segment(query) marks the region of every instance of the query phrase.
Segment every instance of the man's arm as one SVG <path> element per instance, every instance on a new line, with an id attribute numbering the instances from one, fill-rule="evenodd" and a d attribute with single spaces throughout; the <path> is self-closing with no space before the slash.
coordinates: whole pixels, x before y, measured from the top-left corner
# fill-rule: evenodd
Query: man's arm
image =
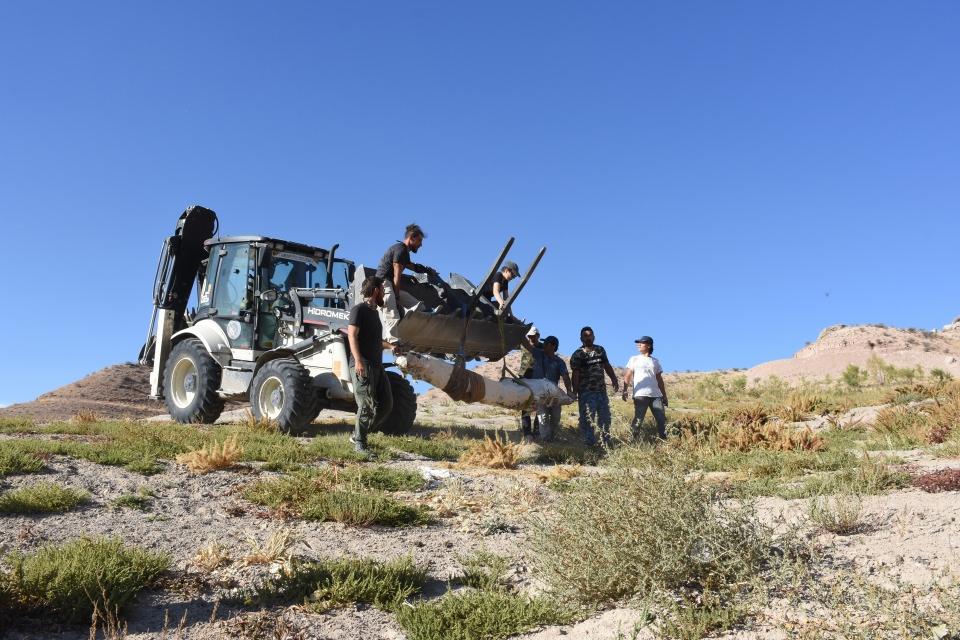
<path id="1" fill-rule="evenodd" d="M 521 341 L 521 346 L 532 354 L 534 349 L 533 344 L 530 340 L 528 336 L 524 336 Z"/>
<path id="2" fill-rule="evenodd" d="M 405 265 L 394 261 L 393 266 L 393 271 L 392 282 L 394 290 L 398 295 L 401 287 L 401 276 L 404 269 Z"/>
<path id="3" fill-rule="evenodd" d="M 571 396 L 573 395 L 572 386 L 570 378 L 567 372 L 565 370 L 561 372 L 561 376 L 565 386 L 567 394 Z"/>
<path id="4" fill-rule="evenodd" d="M 633 384 L 634 372 L 632 367 L 628 366 L 624 375 L 624 380 L 623 395 L 625 400 L 627 396 L 628 390 Z"/>
<path id="5" fill-rule="evenodd" d="M 603 365 L 604 369 L 610 378 L 611 380 L 614 391 L 619 391 L 620 386 L 618 377 L 615 371 L 609 361 L 605 361 Z"/>
<path id="6" fill-rule="evenodd" d="M 661 373 L 657 373 L 656 376 L 657 383 L 662 395 L 662 401 L 665 406 L 669 404 L 668 403 L 667 394 L 665 388 L 665 384 Z"/>
<path id="7" fill-rule="evenodd" d="M 359 327 L 355 325 L 348 325 L 347 332 L 350 349 L 354 362 L 355 371 L 358 377 L 366 377 L 365 366 L 359 350 Z"/>
<path id="8" fill-rule="evenodd" d="M 493 295 L 496 300 L 501 308 L 505 305 L 505 300 L 501 293 L 501 284 L 496 280 L 493 284 Z"/>
<path id="9" fill-rule="evenodd" d="M 580 373 L 579 369 L 573 369 L 572 374 L 572 385 L 573 393 L 575 396 L 579 394 L 580 384 Z"/>

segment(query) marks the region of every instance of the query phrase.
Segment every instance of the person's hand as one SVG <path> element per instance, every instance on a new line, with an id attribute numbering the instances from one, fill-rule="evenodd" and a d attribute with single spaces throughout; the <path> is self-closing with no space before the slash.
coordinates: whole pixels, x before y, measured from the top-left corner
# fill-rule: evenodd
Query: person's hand
<path id="1" fill-rule="evenodd" d="M 362 359 L 357 359 L 355 362 L 355 369 L 357 377 L 366 378 L 366 370 L 365 365 Z"/>
<path id="2" fill-rule="evenodd" d="M 618 381 L 614 379 L 612 383 L 614 392 L 616 392 L 620 390 L 620 386 Z"/>
<path id="3" fill-rule="evenodd" d="M 669 405 L 668 400 L 666 396 L 665 395 L 662 399 L 662 403 L 665 407 Z"/>
<path id="4" fill-rule="evenodd" d="M 628 392 L 625 386 L 624 387 L 621 394 L 622 401 L 626 401 L 628 398 Z"/>

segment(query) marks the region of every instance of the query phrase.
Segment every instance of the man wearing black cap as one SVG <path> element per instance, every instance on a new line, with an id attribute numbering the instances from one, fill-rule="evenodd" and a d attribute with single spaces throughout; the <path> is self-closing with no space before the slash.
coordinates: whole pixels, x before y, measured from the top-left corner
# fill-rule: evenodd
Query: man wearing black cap
<path id="1" fill-rule="evenodd" d="M 585 444 L 592 446 L 596 444 L 595 425 L 600 430 L 600 438 L 603 446 L 610 446 L 610 433 L 611 417 L 608 397 L 605 384 L 604 373 L 609 377 L 615 392 L 619 390 L 619 383 L 617 375 L 610 363 L 603 347 L 594 343 L 595 337 L 592 327 L 586 326 L 581 329 L 580 338 L 583 345 L 575 351 L 570 359 L 573 391 L 577 395 L 579 404 L 579 427 Z"/>
<path id="2" fill-rule="evenodd" d="M 481 295 L 492 302 L 495 308 L 499 310 L 503 308 L 509 298 L 508 284 L 510 280 L 519 276 L 519 269 L 517 264 L 512 261 L 505 261 L 501 270 L 494 277 L 481 291 Z"/>
<path id="3" fill-rule="evenodd" d="M 662 368 L 657 358 L 653 358 L 653 339 L 648 336 L 643 336 L 635 340 L 639 353 L 628 360 L 624 382 L 624 397 L 632 389 L 635 414 L 632 424 L 633 439 L 643 438 L 642 427 L 647 408 L 649 408 L 654 417 L 658 434 L 661 439 L 666 439 L 665 424 L 666 420 L 664 407 L 668 404 L 662 373 Z"/>

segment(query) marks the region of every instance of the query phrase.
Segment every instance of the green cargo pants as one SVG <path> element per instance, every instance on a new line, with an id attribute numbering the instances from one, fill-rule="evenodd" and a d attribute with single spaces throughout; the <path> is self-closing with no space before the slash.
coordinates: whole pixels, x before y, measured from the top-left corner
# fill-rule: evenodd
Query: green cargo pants
<path id="1" fill-rule="evenodd" d="M 366 377 L 357 376 L 355 366 L 350 366 L 350 373 L 354 388 L 354 392 L 357 408 L 354 437 L 356 441 L 366 445 L 367 441 L 367 434 L 378 427 L 392 411 L 393 405 L 392 390 L 384 368 L 381 363 L 373 363 L 365 361 Z"/>

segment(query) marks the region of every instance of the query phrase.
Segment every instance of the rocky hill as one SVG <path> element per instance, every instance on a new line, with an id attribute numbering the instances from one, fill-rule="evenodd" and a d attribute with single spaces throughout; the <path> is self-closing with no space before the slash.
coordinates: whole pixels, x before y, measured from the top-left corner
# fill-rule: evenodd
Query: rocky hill
<path id="1" fill-rule="evenodd" d="M 797 351 L 792 358 L 771 361 L 751 367 L 746 373 L 749 382 L 757 382 L 774 375 L 789 382 L 797 382 L 803 379 L 818 379 L 829 375 L 837 378 L 851 363 L 863 368 L 874 355 L 887 363 L 902 368 L 922 367 L 926 373 L 933 369 L 940 369 L 960 378 L 960 318 L 937 331 L 928 331 L 910 328 L 905 329 L 876 325 L 834 325 L 823 330 L 816 341 Z"/>

